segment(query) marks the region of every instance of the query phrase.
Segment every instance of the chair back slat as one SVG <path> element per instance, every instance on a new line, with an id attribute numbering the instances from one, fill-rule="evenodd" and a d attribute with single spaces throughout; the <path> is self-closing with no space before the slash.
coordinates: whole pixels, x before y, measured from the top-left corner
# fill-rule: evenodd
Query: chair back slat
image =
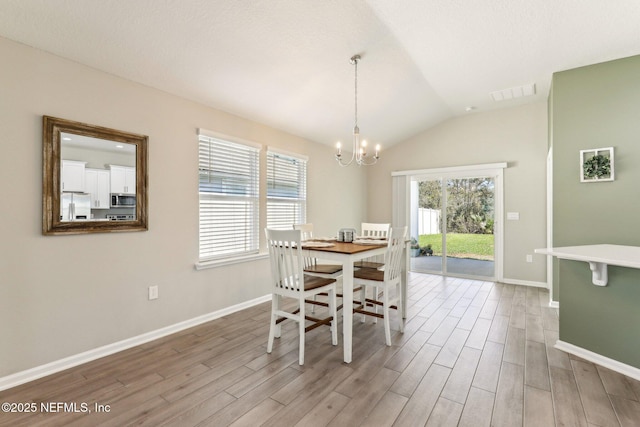
<path id="1" fill-rule="evenodd" d="M 403 254 L 405 252 L 407 233 L 407 226 L 403 227 L 395 227 L 391 229 L 388 238 L 387 250 L 385 253 L 385 261 L 384 280 L 389 281 L 394 280 L 399 278 L 401 274 Z"/>
<path id="2" fill-rule="evenodd" d="M 390 224 L 386 223 L 361 223 L 361 233 L 362 237 L 367 237 L 377 239 L 387 238 L 389 233 L 390 228 Z M 367 258 L 367 262 L 384 263 L 384 256 L 375 256 Z"/>
<path id="3" fill-rule="evenodd" d="M 386 223 L 387 224 L 379 223 L 361 223 L 361 232 L 363 237 L 386 238 L 388 236 L 390 228 L 390 224 Z"/>
<path id="4" fill-rule="evenodd" d="M 303 284 L 303 265 L 301 253 L 301 232 L 298 230 L 279 230 L 265 229 L 270 258 L 273 287 L 284 289 L 294 292 L 300 291 L 300 285 Z"/>
<path id="5" fill-rule="evenodd" d="M 294 230 L 299 230 L 301 233 L 301 238 L 304 242 L 304 240 L 309 240 L 313 238 L 313 223 L 307 223 L 303 224 L 294 224 L 293 227 Z M 317 259 L 313 257 L 304 257 L 303 264 L 305 269 L 312 269 L 317 266 Z"/>

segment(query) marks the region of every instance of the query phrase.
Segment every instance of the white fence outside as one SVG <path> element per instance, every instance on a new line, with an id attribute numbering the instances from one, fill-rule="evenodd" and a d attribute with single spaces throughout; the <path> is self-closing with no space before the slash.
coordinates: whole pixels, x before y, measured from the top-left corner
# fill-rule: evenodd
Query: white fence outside
<path id="1" fill-rule="evenodd" d="M 418 202 L 419 198 L 418 191 L 418 181 L 412 181 L 410 188 L 410 208 L 409 212 L 410 216 L 410 236 L 414 238 L 418 239 L 419 235 L 438 234 L 442 233 L 440 224 L 441 218 L 441 210 L 437 209 L 433 209 L 419 208 Z"/>
<path id="2" fill-rule="evenodd" d="M 441 212 L 440 210 L 423 208 L 419 208 L 417 216 L 418 228 L 418 234 L 421 235 L 436 234 L 440 234 L 441 230 L 440 226 Z"/>

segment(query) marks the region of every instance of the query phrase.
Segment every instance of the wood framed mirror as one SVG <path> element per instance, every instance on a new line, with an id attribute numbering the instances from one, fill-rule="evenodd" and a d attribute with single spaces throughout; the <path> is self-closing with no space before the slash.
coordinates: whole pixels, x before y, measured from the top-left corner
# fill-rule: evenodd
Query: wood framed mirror
<path id="1" fill-rule="evenodd" d="M 148 230 L 147 197 L 147 176 L 148 136 L 47 116 L 43 116 L 43 235 L 136 231 Z"/>

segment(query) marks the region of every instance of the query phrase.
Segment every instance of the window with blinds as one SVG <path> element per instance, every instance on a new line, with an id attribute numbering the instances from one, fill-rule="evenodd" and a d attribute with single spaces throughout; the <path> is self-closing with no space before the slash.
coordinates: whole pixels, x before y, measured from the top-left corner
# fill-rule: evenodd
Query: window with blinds
<path id="1" fill-rule="evenodd" d="M 306 159 L 289 155 L 282 154 L 274 151 L 267 151 L 267 227 L 278 229 L 291 229 L 294 223 L 306 223 L 306 185 L 307 163 Z"/>
<path id="2" fill-rule="evenodd" d="M 259 149 L 248 145 L 223 140 L 199 134 L 199 257 L 201 261 L 220 258 L 240 256 L 258 252 L 259 246 Z"/>

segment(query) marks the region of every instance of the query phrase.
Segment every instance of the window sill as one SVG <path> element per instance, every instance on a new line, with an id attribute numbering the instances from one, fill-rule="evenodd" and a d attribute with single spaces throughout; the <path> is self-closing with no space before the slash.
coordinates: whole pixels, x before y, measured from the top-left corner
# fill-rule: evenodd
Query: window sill
<path id="1" fill-rule="evenodd" d="M 201 270 L 226 266 L 247 262 L 258 260 L 265 259 L 269 257 L 269 253 L 257 253 L 259 254 L 254 254 L 240 257 L 198 262 L 194 265 L 196 270 Z"/>

